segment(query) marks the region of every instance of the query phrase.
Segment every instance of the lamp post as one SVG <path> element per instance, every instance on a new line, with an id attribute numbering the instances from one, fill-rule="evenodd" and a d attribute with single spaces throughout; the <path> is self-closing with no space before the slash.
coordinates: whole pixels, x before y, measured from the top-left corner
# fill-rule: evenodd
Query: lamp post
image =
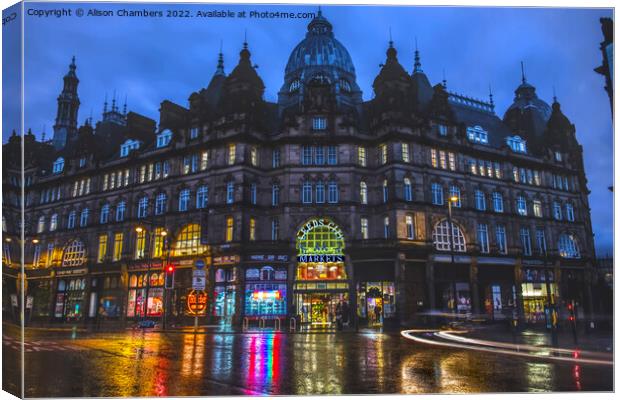
<path id="1" fill-rule="evenodd" d="M 544 263 L 545 281 L 547 296 L 547 304 L 549 312 L 549 316 L 551 324 L 551 334 L 552 344 L 555 348 L 558 346 L 557 325 L 557 312 L 555 302 L 555 296 L 551 293 L 551 289 L 550 276 L 548 265 L 548 255 L 547 250 L 545 244 L 544 253 Z"/>
<path id="2" fill-rule="evenodd" d="M 453 242 L 454 242 L 453 235 L 452 210 L 452 203 L 456 203 L 460 200 L 458 196 L 453 195 L 449 197 L 448 206 L 448 222 L 449 236 L 448 234 L 449 242 L 449 246 L 451 261 L 451 265 L 454 265 Z M 453 303 L 452 311 L 456 314 L 457 310 L 457 302 L 456 283 L 457 282 L 453 281 L 453 289 L 452 287 L 453 295 L 453 299 L 452 303 Z"/>

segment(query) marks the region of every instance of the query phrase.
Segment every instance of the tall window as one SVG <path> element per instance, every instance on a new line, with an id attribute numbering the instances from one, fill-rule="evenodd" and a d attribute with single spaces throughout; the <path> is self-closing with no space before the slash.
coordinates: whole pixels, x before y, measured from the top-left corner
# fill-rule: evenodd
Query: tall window
<path id="1" fill-rule="evenodd" d="M 86 260 L 86 250 L 84 244 L 79 239 L 75 239 L 66 246 L 63 253 L 62 262 L 62 266 L 67 267 L 79 266 L 83 264 Z"/>
<path id="2" fill-rule="evenodd" d="M 46 256 L 45 266 L 49 268 L 52 264 L 53 260 L 54 250 L 55 248 L 54 243 L 48 243 L 47 247 Z"/>
<path id="3" fill-rule="evenodd" d="M 271 241 L 275 241 L 279 240 L 279 220 L 277 217 L 273 217 L 271 223 Z"/>
<path id="4" fill-rule="evenodd" d="M 383 201 L 383 203 L 387 203 L 389 199 L 389 190 L 388 183 L 387 179 L 384 179 L 382 187 Z"/>
<path id="5" fill-rule="evenodd" d="M 452 202 L 452 206 L 455 207 L 460 208 L 461 206 L 461 194 L 460 189 L 457 185 L 453 185 L 451 186 L 450 187 L 450 198 L 456 197 L 456 201 Z"/>
<path id="6" fill-rule="evenodd" d="M 368 202 L 368 192 L 367 185 L 365 181 L 361 181 L 360 184 L 360 200 L 361 204 L 367 204 Z"/>
<path id="7" fill-rule="evenodd" d="M 234 144 L 229 144 L 228 147 L 228 157 L 227 162 L 228 160 L 228 165 L 232 165 L 235 163 L 236 149 L 236 145 Z"/>
<path id="8" fill-rule="evenodd" d="M 89 213 L 89 209 L 87 208 L 85 208 L 81 211 L 80 216 L 80 227 L 86 227 L 88 224 Z"/>
<path id="9" fill-rule="evenodd" d="M 517 196 L 516 205 L 518 215 L 527 216 L 527 203 L 525 197 L 521 195 Z"/>
<path id="10" fill-rule="evenodd" d="M 308 204 L 312 203 L 312 185 L 310 181 L 304 181 L 303 185 L 302 186 L 302 201 L 304 204 Z"/>
<path id="11" fill-rule="evenodd" d="M 302 165 L 312 165 L 313 161 L 313 147 L 311 146 L 303 146 L 302 149 Z"/>
<path id="12" fill-rule="evenodd" d="M 573 206 L 571 203 L 567 203 L 565 206 L 566 218 L 567 220 L 572 222 L 575 221 L 574 211 Z"/>
<path id="13" fill-rule="evenodd" d="M 361 218 L 361 235 L 362 239 L 366 240 L 369 236 L 368 223 L 368 219 L 366 218 Z"/>
<path id="14" fill-rule="evenodd" d="M 358 148 L 358 164 L 363 167 L 366 167 L 367 165 L 367 155 L 366 148 L 361 146 L 359 147 Z"/>
<path id="15" fill-rule="evenodd" d="M 68 216 L 67 228 L 70 229 L 71 229 L 75 228 L 76 218 L 76 211 L 71 211 Z"/>
<path id="16" fill-rule="evenodd" d="M 200 166 L 200 170 L 203 171 L 207 169 L 209 160 L 209 155 L 208 151 L 204 151 L 201 153 Z"/>
<path id="17" fill-rule="evenodd" d="M 380 165 L 383 165 L 387 163 L 388 156 L 388 152 L 387 145 L 385 144 L 381 144 L 379 147 L 379 161 Z"/>
<path id="18" fill-rule="evenodd" d="M 207 248 L 207 246 L 201 244 L 201 228 L 199 224 L 190 224 L 183 227 L 179 234 L 177 235 L 176 240 L 173 244 L 171 255 L 176 257 L 203 253 Z"/>
<path id="19" fill-rule="evenodd" d="M 106 234 L 101 234 L 99 237 L 98 249 L 97 262 L 100 263 L 104 262 L 105 258 L 107 254 L 107 247 L 108 235 Z"/>
<path id="20" fill-rule="evenodd" d="M 545 255 L 547 251 L 545 233 L 544 228 L 540 227 L 536 228 L 536 238 L 538 254 L 541 255 Z"/>
<path id="21" fill-rule="evenodd" d="M 337 165 L 338 161 L 338 147 L 332 145 L 327 147 L 328 152 L 327 159 L 328 165 Z"/>
<path id="22" fill-rule="evenodd" d="M 226 203 L 228 204 L 232 204 L 234 201 L 234 181 L 229 181 L 227 184 L 227 188 Z"/>
<path id="23" fill-rule="evenodd" d="M 324 203 L 325 201 L 325 185 L 322 181 L 318 181 L 316 185 L 316 203 Z"/>
<path id="24" fill-rule="evenodd" d="M 384 238 L 387 239 L 390 237 L 390 227 L 389 218 L 390 217 L 386 216 L 384 218 Z"/>
<path id="25" fill-rule="evenodd" d="M 163 235 L 164 229 L 165 228 L 159 227 L 158 226 L 155 230 L 154 238 L 152 248 L 153 246 L 152 252 L 153 250 L 153 257 L 161 257 L 163 254 L 164 242 L 166 238 L 164 234 Z"/>
<path id="26" fill-rule="evenodd" d="M 413 240 L 415 237 L 414 219 L 412 215 L 406 215 L 405 219 L 406 225 L 407 239 Z"/>
<path id="27" fill-rule="evenodd" d="M 487 224 L 478 224 L 477 231 L 480 248 L 481 253 L 489 253 L 489 246 L 488 231 Z"/>
<path id="28" fill-rule="evenodd" d="M 123 233 L 115 233 L 114 238 L 113 261 L 118 261 L 122 258 L 123 246 Z"/>
<path id="29" fill-rule="evenodd" d="M 410 144 L 402 142 L 404 143 L 401 143 L 401 151 L 402 161 L 407 163 L 410 162 L 410 152 L 409 145 Z"/>
<path id="30" fill-rule="evenodd" d="M 486 202 L 484 192 L 480 190 L 476 190 L 475 193 L 475 199 L 476 209 L 482 211 L 486 210 Z"/>
<path id="31" fill-rule="evenodd" d="M 227 243 L 233 241 L 234 235 L 234 217 L 230 216 L 226 218 L 226 235 L 225 239 Z"/>
<path id="32" fill-rule="evenodd" d="M 520 231 L 520 236 L 522 247 L 523 255 L 527 256 L 531 256 L 532 254 L 531 245 L 531 241 L 529 228 L 521 228 Z"/>
<path id="33" fill-rule="evenodd" d="M 144 196 L 139 199 L 138 206 L 137 218 L 145 218 L 148 214 L 148 196 Z"/>
<path id="34" fill-rule="evenodd" d="M 253 217 L 251 217 L 249 223 L 249 240 L 251 241 L 255 241 L 256 239 L 256 219 Z"/>
<path id="35" fill-rule="evenodd" d="M 315 157 L 314 162 L 317 165 L 321 165 L 325 164 L 325 150 L 323 146 L 316 146 L 314 149 L 314 153 Z"/>
<path id="36" fill-rule="evenodd" d="M 436 224 L 433 233 L 433 241 L 434 245 L 437 250 L 450 251 L 450 243 L 452 243 L 453 252 L 466 252 L 466 245 L 465 238 L 460 228 L 456 224 L 452 223 L 452 233 L 450 236 L 450 230 L 448 220 L 442 220 Z"/>
<path id="37" fill-rule="evenodd" d="M 580 253 L 576 238 L 571 234 L 564 233 L 559 236 L 558 247 L 560 257 L 565 258 L 580 258 Z"/>
<path id="38" fill-rule="evenodd" d="M 55 231 L 57 229 L 58 223 L 58 214 L 53 214 L 50 219 L 50 226 L 49 230 L 51 231 Z"/>
<path id="39" fill-rule="evenodd" d="M 183 212 L 188 210 L 190 199 L 190 189 L 184 189 L 180 191 L 179 196 L 179 211 Z"/>
<path id="40" fill-rule="evenodd" d="M 40 216 L 38 220 L 37 227 L 37 233 L 42 233 L 45 229 L 45 216 Z"/>
<path id="41" fill-rule="evenodd" d="M 119 222 L 124 220 L 125 213 L 126 207 L 126 202 L 124 201 L 122 201 L 118 203 L 116 207 L 116 221 Z"/>
<path id="42" fill-rule="evenodd" d="M 562 218 L 562 208 L 560 203 L 556 201 L 554 201 L 553 204 L 553 215 L 554 219 L 559 220 L 563 219 Z"/>
<path id="43" fill-rule="evenodd" d="M 256 146 L 252 146 L 250 149 L 250 159 L 251 165 L 255 167 L 258 166 L 259 162 L 258 157 L 258 150 Z"/>
<path id="44" fill-rule="evenodd" d="M 40 263 L 41 259 L 41 246 L 40 244 L 36 244 L 34 245 L 33 254 L 33 267 L 38 267 Z"/>
<path id="45" fill-rule="evenodd" d="M 201 209 L 206 207 L 208 203 L 208 186 L 205 185 L 203 186 L 198 187 L 196 194 L 196 208 Z"/>
<path id="46" fill-rule="evenodd" d="M 431 163 L 432 167 L 437 168 L 438 166 L 437 150 L 435 149 L 430 149 L 431 159 Z"/>
<path id="47" fill-rule="evenodd" d="M 506 230 L 505 226 L 501 225 L 497 225 L 496 228 L 496 239 L 498 250 L 500 254 L 507 254 L 507 247 Z"/>
<path id="48" fill-rule="evenodd" d="M 443 195 L 443 188 L 440 184 L 436 183 L 432 183 L 431 186 L 432 204 L 438 205 L 442 205 L 444 204 Z"/>
<path id="49" fill-rule="evenodd" d="M 103 224 L 108 223 L 109 219 L 109 214 L 110 208 L 109 204 L 104 204 L 101 209 L 100 214 L 100 224 Z"/>
<path id="50" fill-rule="evenodd" d="M 325 117 L 316 117 L 312 118 L 312 129 L 318 131 L 325 130 L 327 127 L 327 121 Z"/>
<path id="51" fill-rule="evenodd" d="M 272 168 L 276 168 L 280 167 L 281 161 L 281 156 L 280 149 L 278 148 L 276 148 L 272 150 Z"/>
<path id="52" fill-rule="evenodd" d="M 533 213 L 535 217 L 541 218 L 542 216 L 542 202 L 539 200 L 534 200 L 533 203 Z"/>
<path id="53" fill-rule="evenodd" d="M 53 164 L 53 173 L 56 174 L 60 173 L 63 171 L 64 167 L 64 158 L 60 157 L 56 159 L 56 160 Z"/>
<path id="54" fill-rule="evenodd" d="M 328 185 L 328 202 L 331 203 L 338 203 L 339 199 L 339 193 L 338 186 L 337 182 L 333 181 L 330 181 Z"/>
<path id="55" fill-rule="evenodd" d="M 280 190 L 279 189 L 279 185 L 275 184 L 273 185 L 272 186 L 272 206 L 275 206 L 279 205 L 279 199 L 280 195 L 279 194 Z"/>
<path id="56" fill-rule="evenodd" d="M 494 211 L 499 213 L 503 212 L 503 197 L 501 193 L 499 192 L 493 192 L 492 197 L 493 201 L 493 205 Z"/>
<path id="57" fill-rule="evenodd" d="M 258 204 L 257 203 L 257 187 L 256 183 L 251 183 L 250 186 L 250 203 L 254 205 Z"/>
<path id="58" fill-rule="evenodd" d="M 135 259 L 143 259 L 145 255 L 146 237 L 146 231 L 147 230 L 143 229 L 138 232 L 136 232 L 136 238 L 135 255 Z"/>
<path id="59" fill-rule="evenodd" d="M 403 193 L 405 201 L 409 202 L 413 200 L 413 194 L 411 180 L 408 178 L 404 178 L 403 184 L 404 183 L 403 189 L 404 193 Z"/>

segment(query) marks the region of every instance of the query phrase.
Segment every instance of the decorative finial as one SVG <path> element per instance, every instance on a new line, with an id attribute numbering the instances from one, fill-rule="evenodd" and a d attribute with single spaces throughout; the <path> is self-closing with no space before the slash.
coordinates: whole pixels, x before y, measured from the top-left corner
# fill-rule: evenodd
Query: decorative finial
<path id="1" fill-rule="evenodd" d="M 114 89 L 113 93 L 112 108 L 112 112 L 116 112 L 117 111 L 116 102 L 116 90 Z"/>
<path id="2" fill-rule="evenodd" d="M 104 103 L 103 113 L 106 114 L 107 112 L 107 104 L 108 106 L 107 99 L 107 93 L 106 91 Z"/>
<path id="3" fill-rule="evenodd" d="M 554 84 L 552 88 L 553 90 L 553 103 L 557 103 L 556 91 L 555 86 Z"/>
<path id="4" fill-rule="evenodd" d="M 322 16 L 322 12 L 320 4 L 318 7 L 318 17 L 321 17 Z"/>
<path id="5" fill-rule="evenodd" d="M 393 44 L 392 33 L 391 27 L 389 27 L 389 47 L 392 48 L 393 48 Z"/>
<path id="6" fill-rule="evenodd" d="M 248 49 L 247 36 L 247 27 L 244 31 L 244 40 L 243 47 L 246 51 Z"/>
<path id="7" fill-rule="evenodd" d="M 127 113 L 127 95 L 126 93 L 125 97 L 123 109 L 123 115 L 126 115 Z"/>
<path id="8" fill-rule="evenodd" d="M 418 72 L 422 72 L 422 71 L 419 52 L 418 48 L 417 37 L 415 37 L 415 44 L 414 71 L 413 70 L 414 73 Z"/>
<path id="9" fill-rule="evenodd" d="M 75 66 L 75 56 L 72 56 L 72 60 L 71 65 L 72 68 L 75 68 L 76 64 Z"/>
<path id="10" fill-rule="evenodd" d="M 489 101 L 490 105 L 494 107 L 494 103 L 492 89 L 491 85 L 489 85 Z"/>
<path id="11" fill-rule="evenodd" d="M 218 61 L 216 70 L 216 74 L 221 75 L 225 75 L 224 68 L 223 52 L 222 51 L 223 46 L 223 42 L 221 39 L 220 44 L 220 49 L 218 57 Z"/>
<path id="12" fill-rule="evenodd" d="M 522 79 L 522 83 L 525 84 L 526 82 L 526 78 L 524 70 L 524 65 L 523 61 L 521 61 L 521 65 Z"/>
<path id="13" fill-rule="evenodd" d="M 41 142 L 45 142 L 46 132 L 45 133 L 46 129 L 46 126 L 44 125 L 43 127 Z"/>
<path id="14" fill-rule="evenodd" d="M 447 89 L 447 83 L 445 71 L 445 67 L 442 71 L 442 85 L 444 89 Z"/>

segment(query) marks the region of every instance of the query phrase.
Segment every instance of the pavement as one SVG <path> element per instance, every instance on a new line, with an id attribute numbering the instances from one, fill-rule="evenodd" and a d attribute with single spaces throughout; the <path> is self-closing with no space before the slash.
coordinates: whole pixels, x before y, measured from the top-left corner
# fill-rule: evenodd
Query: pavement
<path id="1" fill-rule="evenodd" d="M 131 329 L 97 332 L 66 327 L 70 329 L 25 329 L 24 358 L 27 371 L 25 385 L 27 397 L 87 397 L 249 395 L 469 393 L 506 392 L 597 391 L 613 391 L 613 367 L 608 365 L 581 365 L 577 362 L 525 358 L 468 349 L 449 348 L 414 342 L 401 336 L 399 332 L 382 333 L 375 330 L 362 330 L 343 334 L 331 332 L 299 334 L 278 333 L 273 331 L 228 333 L 215 331 L 216 327 L 207 327 L 199 334 L 182 330 L 161 332 L 147 329 Z M 22 346 L 17 327 L 3 323 L 3 388 L 14 393 L 19 386 L 20 352 Z M 467 331 L 468 335 L 511 341 L 510 333 L 500 324 Z M 517 339 L 532 342 L 545 339 L 540 332 L 522 331 Z M 593 343 L 604 338 L 592 338 Z"/>

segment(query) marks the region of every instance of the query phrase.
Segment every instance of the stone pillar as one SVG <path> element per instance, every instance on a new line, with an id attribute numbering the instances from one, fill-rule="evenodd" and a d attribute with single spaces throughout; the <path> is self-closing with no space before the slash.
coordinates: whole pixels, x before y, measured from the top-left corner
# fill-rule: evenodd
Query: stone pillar
<path id="1" fill-rule="evenodd" d="M 559 305 L 560 299 L 562 299 L 562 294 L 561 285 L 562 275 L 561 271 L 560 262 L 558 261 L 557 260 L 554 266 L 553 271 L 554 278 L 552 283 L 554 283 L 557 291 L 557 296 L 554 300 L 554 302 L 558 307 Z"/>
<path id="2" fill-rule="evenodd" d="M 517 312 L 518 319 L 520 324 L 523 323 L 524 317 L 523 306 L 522 283 L 522 260 L 519 256 L 516 260 L 514 268 L 514 277 L 516 297 L 516 302 L 515 307 Z"/>
<path id="3" fill-rule="evenodd" d="M 357 306 L 357 281 L 354 274 L 354 268 L 353 263 L 350 257 L 345 257 L 345 268 L 349 284 L 348 296 L 349 310 L 349 326 L 357 329 L 358 325 Z"/>
<path id="4" fill-rule="evenodd" d="M 478 314 L 480 311 L 480 301 L 478 281 L 478 264 L 477 257 L 472 256 L 471 260 L 469 273 L 470 293 L 472 304 L 472 310 L 474 314 Z"/>
<path id="5" fill-rule="evenodd" d="M 395 269 L 394 273 L 395 281 L 395 294 L 396 314 L 399 325 L 409 321 L 411 315 L 410 311 L 412 307 L 408 304 L 410 300 L 407 295 L 405 280 L 405 253 L 398 252 L 395 261 Z"/>
<path id="6" fill-rule="evenodd" d="M 433 256 L 429 255 L 426 263 L 425 274 L 427 290 L 427 302 L 429 310 L 434 310 L 436 307 L 435 285 L 434 272 L 434 263 Z"/>
<path id="7" fill-rule="evenodd" d="M 583 285 L 584 289 L 584 319 L 587 323 L 589 328 L 589 322 L 593 320 L 593 307 L 592 284 L 592 276 L 595 276 L 595 272 L 590 262 L 588 262 L 585 267 L 584 274 L 584 280 Z"/>

